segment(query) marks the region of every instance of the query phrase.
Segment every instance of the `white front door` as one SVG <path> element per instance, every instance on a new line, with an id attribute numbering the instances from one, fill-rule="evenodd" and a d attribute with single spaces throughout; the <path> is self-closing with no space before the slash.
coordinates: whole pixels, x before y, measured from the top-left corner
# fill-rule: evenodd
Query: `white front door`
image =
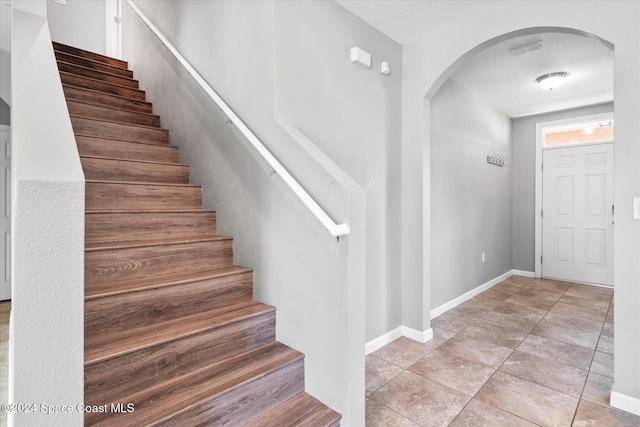
<path id="1" fill-rule="evenodd" d="M 0 200 L 0 300 L 7 300 L 11 298 L 11 160 L 11 153 L 10 132 L 9 127 L 0 125 L 0 171 L 1 175 Z"/>
<path id="2" fill-rule="evenodd" d="M 613 286 L 613 216 L 614 212 L 613 191 L 613 142 L 604 144 L 577 146 L 565 148 L 545 149 L 543 153 L 542 218 L 542 277 L 574 282 L 587 283 Z"/>

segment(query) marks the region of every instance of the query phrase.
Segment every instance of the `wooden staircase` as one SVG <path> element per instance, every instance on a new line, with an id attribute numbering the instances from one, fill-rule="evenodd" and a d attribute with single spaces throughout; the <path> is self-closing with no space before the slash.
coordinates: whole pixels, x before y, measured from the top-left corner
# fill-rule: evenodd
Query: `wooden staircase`
<path id="1" fill-rule="evenodd" d="M 275 308 L 252 300 L 252 270 L 233 265 L 232 238 L 216 234 L 216 214 L 202 210 L 201 189 L 189 183 L 189 168 L 179 161 L 177 148 L 169 145 L 169 132 L 163 128 L 125 62 L 56 43 L 54 49 L 86 180 L 85 257 L 85 405 L 97 410 L 85 413 L 85 426 L 339 426 L 341 416 L 304 392 L 304 355 L 275 341 Z"/>

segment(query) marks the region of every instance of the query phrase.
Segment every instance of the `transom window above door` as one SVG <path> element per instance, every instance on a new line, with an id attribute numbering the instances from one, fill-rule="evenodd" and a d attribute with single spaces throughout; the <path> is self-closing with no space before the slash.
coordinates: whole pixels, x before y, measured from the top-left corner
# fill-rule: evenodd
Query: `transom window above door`
<path id="1" fill-rule="evenodd" d="M 543 129 L 543 148 L 554 148 L 575 145 L 610 142 L 614 140 L 614 119 L 606 119 L 604 120 L 594 121 L 554 127 L 547 127 Z"/>

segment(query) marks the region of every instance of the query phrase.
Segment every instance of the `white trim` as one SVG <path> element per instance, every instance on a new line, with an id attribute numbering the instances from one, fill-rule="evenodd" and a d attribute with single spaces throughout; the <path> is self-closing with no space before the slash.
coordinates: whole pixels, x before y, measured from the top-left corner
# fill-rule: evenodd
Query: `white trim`
<path id="1" fill-rule="evenodd" d="M 520 276 L 533 278 L 535 277 L 535 273 L 530 271 L 520 270 L 515 269 L 513 270 L 512 271 L 512 275 L 516 275 Z"/>
<path id="2" fill-rule="evenodd" d="M 122 0 L 106 0 L 105 4 L 106 10 L 106 32 L 105 36 L 106 40 L 105 49 L 105 55 L 112 57 L 122 59 Z"/>
<path id="3" fill-rule="evenodd" d="M 365 344 L 365 354 L 367 355 L 381 348 L 402 336 L 423 343 L 430 341 L 433 337 L 433 330 L 430 328 L 424 331 L 421 331 L 402 325 L 395 329 L 370 341 Z M 432 319 L 464 302 L 510 277 L 515 275 L 527 277 L 534 277 L 534 272 L 512 269 L 497 277 L 452 300 L 434 309 L 429 313 Z"/>
<path id="4" fill-rule="evenodd" d="M 431 319 L 432 319 L 440 315 L 477 295 L 510 277 L 514 275 L 515 270 L 511 270 L 489 281 L 442 305 L 436 308 L 431 310 L 430 315 Z"/>
<path id="5" fill-rule="evenodd" d="M 536 140 L 535 163 L 535 208 L 534 212 L 535 222 L 535 226 L 534 230 L 535 236 L 535 278 L 542 278 L 542 263 L 540 262 L 542 254 L 542 219 L 540 214 L 542 207 L 542 154 L 543 150 L 542 143 L 543 128 L 559 126 L 583 122 L 605 120 L 614 118 L 613 112 L 609 112 L 594 115 L 584 116 L 552 121 L 536 123 Z"/>
<path id="6" fill-rule="evenodd" d="M 402 335 L 410 339 L 423 343 L 430 341 L 433 337 L 433 330 L 430 328 L 424 331 L 420 331 L 406 326 L 402 326 Z"/>
<path id="7" fill-rule="evenodd" d="M 381 336 L 370 341 L 365 344 L 365 355 L 372 353 L 390 343 L 403 335 L 402 332 L 402 326 L 400 326 L 395 329 L 382 335 Z"/>
<path id="8" fill-rule="evenodd" d="M 269 165 L 282 179 L 302 202 L 320 222 L 332 236 L 337 237 L 348 235 L 350 231 L 347 223 L 336 224 L 309 194 L 300 185 L 245 124 L 224 101 L 195 69 L 138 8 L 132 1 L 126 0 L 128 5 L 150 30 L 164 45 L 167 49 L 192 77 L 204 91 L 237 128 L 254 148 L 264 159 Z"/>
<path id="9" fill-rule="evenodd" d="M 365 355 L 371 354 L 381 348 L 402 336 L 423 343 L 430 341 L 433 337 L 433 330 L 430 328 L 424 331 L 420 331 L 406 326 L 400 326 L 395 329 L 381 336 L 370 341 L 365 344 Z"/>
<path id="10" fill-rule="evenodd" d="M 610 405 L 615 408 L 640 416 L 640 399 L 622 394 L 614 391 L 612 391 L 610 397 Z"/>

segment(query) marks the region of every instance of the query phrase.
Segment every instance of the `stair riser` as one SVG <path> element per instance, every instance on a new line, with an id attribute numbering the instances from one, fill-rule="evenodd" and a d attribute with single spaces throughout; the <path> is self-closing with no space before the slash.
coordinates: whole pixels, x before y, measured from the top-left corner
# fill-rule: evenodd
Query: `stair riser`
<path id="1" fill-rule="evenodd" d="M 132 281 L 185 272 L 194 272 L 232 266 L 232 243 L 230 239 L 217 241 L 136 248 L 119 249 L 85 252 L 85 293 L 92 294 L 99 292 L 101 285 L 107 284 L 111 286 L 116 282 L 126 282 L 130 287 Z"/>
<path id="2" fill-rule="evenodd" d="M 203 404 L 194 408 L 191 408 L 169 420 L 159 424 L 158 427 L 179 427 L 184 426 L 199 427 L 214 426 L 239 427 L 304 391 L 304 365 L 303 360 L 299 360 L 263 377 L 243 385 Z"/>
<path id="3" fill-rule="evenodd" d="M 54 50 L 66 53 L 100 62 L 121 68 L 126 69 L 128 68 L 127 62 L 113 58 L 107 57 L 99 54 L 88 52 L 83 50 L 53 42 Z"/>
<path id="4" fill-rule="evenodd" d="M 177 186 L 100 183 L 86 182 L 85 187 L 85 207 L 87 211 L 134 210 L 163 210 L 200 209 L 202 205 L 202 193 L 200 188 L 188 186 L 182 187 Z"/>
<path id="5" fill-rule="evenodd" d="M 180 165 L 165 165 L 105 159 L 99 159 L 82 157 L 81 161 L 86 180 L 104 180 L 136 182 L 170 183 L 179 184 L 188 184 L 189 180 L 189 171 L 188 167 Z"/>
<path id="6" fill-rule="evenodd" d="M 161 145 L 168 145 L 169 137 L 169 130 L 136 126 L 89 119 L 83 117 L 71 116 L 74 133 L 82 135 L 103 138 L 114 139 L 132 142 L 140 142 Z"/>
<path id="7" fill-rule="evenodd" d="M 128 78 L 133 78 L 133 72 L 129 70 L 113 66 L 68 54 L 63 52 L 56 51 L 55 54 L 57 60 L 66 62 L 67 63 L 75 64 L 80 66 L 117 75 Z"/>
<path id="8" fill-rule="evenodd" d="M 137 143 L 80 136 L 76 136 L 76 140 L 80 156 L 91 156 L 125 160 L 151 161 L 167 163 L 179 163 L 179 158 L 177 148 L 161 145 L 156 145 Z"/>
<path id="9" fill-rule="evenodd" d="M 77 87 L 68 85 L 64 85 L 63 87 L 66 99 L 69 100 L 73 100 L 100 105 L 106 107 L 111 107 L 146 113 L 152 113 L 152 104 L 145 101 L 126 98 L 115 95 L 92 91 L 85 88 Z"/>
<path id="10" fill-rule="evenodd" d="M 123 397 L 184 374 L 192 370 L 198 369 L 223 360 L 235 354 L 259 347 L 275 340 L 275 311 L 268 311 L 266 313 L 195 335 L 97 363 L 85 366 L 85 405 L 96 405 L 118 401 Z"/>
<path id="11" fill-rule="evenodd" d="M 252 299 L 252 272 L 244 272 L 239 274 L 215 278 L 144 291 L 88 300 L 85 304 L 85 336 L 89 336 L 126 330 L 147 324 L 151 324 L 174 319 L 205 311 L 219 308 L 243 301 L 248 301 Z"/>
<path id="12" fill-rule="evenodd" d="M 103 71 L 95 70 L 77 65 L 58 61 L 57 63 L 59 71 L 66 72 L 115 84 L 136 89 L 139 87 L 138 81 L 128 78 L 108 73 Z"/>
<path id="13" fill-rule="evenodd" d="M 145 92 L 140 90 L 117 85 L 110 83 L 72 74 L 61 72 L 60 75 L 62 83 L 106 93 L 141 101 L 145 101 Z"/>
<path id="14" fill-rule="evenodd" d="M 160 120 L 158 116 L 137 112 L 114 109 L 111 107 L 103 107 L 69 100 L 67 103 L 70 115 L 80 116 L 89 118 L 143 126 L 160 127 Z"/>
<path id="15" fill-rule="evenodd" d="M 85 245 L 90 246 L 101 243 L 136 241 L 154 239 L 209 237 L 216 234 L 216 215 L 208 212 L 195 213 L 146 213 L 124 214 L 88 214 L 85 218 Z"/>

